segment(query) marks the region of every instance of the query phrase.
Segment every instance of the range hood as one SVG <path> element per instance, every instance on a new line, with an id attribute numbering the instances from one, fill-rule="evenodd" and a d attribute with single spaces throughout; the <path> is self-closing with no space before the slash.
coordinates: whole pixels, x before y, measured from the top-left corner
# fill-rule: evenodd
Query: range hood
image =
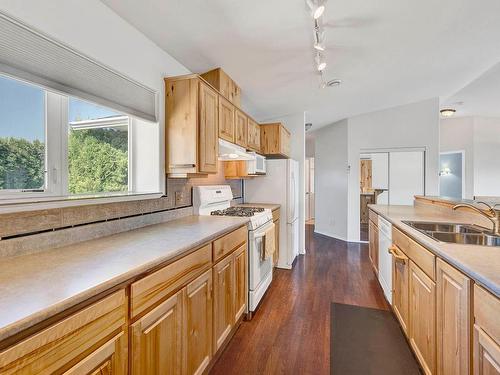
<path id="1" fill-rule="evenodd" d="M 247 161 L 255 159 L 255 156 L 251 154 L 246 152 L 245 148 L 231 143 L 222 139 L 219 139 L 219 152 L 218 159 L 224 161 L 228 161 L 245 160 Z"/>

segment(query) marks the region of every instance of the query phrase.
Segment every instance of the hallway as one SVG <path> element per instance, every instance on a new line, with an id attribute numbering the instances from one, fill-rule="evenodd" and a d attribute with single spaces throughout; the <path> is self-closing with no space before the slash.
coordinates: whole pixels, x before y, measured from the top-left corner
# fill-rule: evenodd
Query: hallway
<path id="1" fill-rule="evenodd" d="M 307 254 L 299 257 L 292 271 L 277 269 L 274 274 L 273 282 L 252 321 L 244 321 L 212 370 L 210 374 L 329 374 L 330 370 L 329 356 L 330 350 L 330 302 L 335 302 L 384 309 L 389 309 L 369 262 L 367 244 L 351 244 L 314 233 L 312 225 L 306 225 Z"/>

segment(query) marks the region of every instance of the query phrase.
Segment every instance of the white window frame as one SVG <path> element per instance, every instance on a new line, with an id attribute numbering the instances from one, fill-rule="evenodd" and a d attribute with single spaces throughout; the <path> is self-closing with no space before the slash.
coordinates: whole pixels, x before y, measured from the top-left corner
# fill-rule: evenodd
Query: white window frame
<path id="1" fill-rule="evenodd" d="M 134 139 L 136 119 L 131 116 L 124 114 L 128 119 L 127 129 L 128 133 L 128 190 L 121 192 L 109 192 L 82 194 L 83 195 L 70 194 L 68 190 L 69 184 L 68 151 L 69 96 L 57 93 L 38 85 L 33 85 L 45 91 L 45 184 L 43 192 L 15 190 L 10 189 L 0 190 L 0 209 L 3 204 L 35 204 L 53 201 L 65 207 L 64 200 L 71 201 L 70 205 L 74 205 L 77 200 L 84 201 L 86 205 L 92 201 L 105 199 L 111 201 L 117 201 L 156 198 L 162 196 L 162 192 L 152 192 L 142 193 L 134 191 Z M 5 76 L 21 82 L 25 82 L 15 77 Z"/>
<path id="2" fill-rule="evenodd" d="M 64 142 L 68 143 L 61 135 L 60 128 L 64 120 L 63 116 L 64 101 L 68 99 L 61 95 L 52 93 L 45 90 L 44 102 L 45 110 L 45 122 L 44 126 L 45 138 L 45 173 L 44 180 L 45 184 L 42 192 L 34 191 L 23 191 L 20 189 L 6 189 L 0 190 L 0 204 L 3 200 L 48 197 L 54 197 L 64 195 L 61 182 L 63 166 L 62 163 L 63 158 L 61 153 Z"/>

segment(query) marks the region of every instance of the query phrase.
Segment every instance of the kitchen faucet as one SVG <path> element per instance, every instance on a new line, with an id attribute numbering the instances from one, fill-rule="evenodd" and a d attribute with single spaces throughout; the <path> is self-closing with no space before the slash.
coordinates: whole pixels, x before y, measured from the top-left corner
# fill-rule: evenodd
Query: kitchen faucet
<path id="1" fill-rule="evenodd" d="M 452 210 L 456 210 L 460 208 L 468 208 L 473 210 L 490 220 L 493 226 L 492 232 L 496 235 L 500 235 L 500 211 L 495 209 L 499 204 L 494 205 L 492 206 L 482 201 L 478 201 L 477 204 L 484 204 L 487 208 L 487 212 L 471 204 L 465 203 L 461 203 L 454 206 Z"/>

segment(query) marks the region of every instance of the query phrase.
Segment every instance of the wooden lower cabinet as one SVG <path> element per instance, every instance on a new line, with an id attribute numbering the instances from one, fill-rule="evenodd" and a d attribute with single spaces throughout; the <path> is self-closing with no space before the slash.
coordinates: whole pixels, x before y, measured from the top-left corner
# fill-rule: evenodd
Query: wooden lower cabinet
<path id="1" fill-rule="evenodd" d="M 409 311 L 409 337 L 410 343 L 426 375 L 436 373 L 436 333 L 436 284 L 412 261 L 410 261 L 409 273 L 410 288 Z"/>
<path id="2" fill-rule="evenodd" d="M 0 352 L 0 374 L 5 375 L 17 374 L 28 375 L 35 374 L 39 375 L 60 374 L 99 374 L 101 370 L 105 373 L 119 375 L 127 373 L 127 337 L 125 333 L 126 315 L 126 297 L 123 289 L 71 315 L 59 322 Z"/>
<path id="3" fill-rule="evenodd" d="M 409 271 L 410 263 L 409 258 L 399 249 L 397 247 L 393 247 L 393 251 L 395 251 L 398 257 L 393 256 L 392 265 L 392 277 L 393 281 L 392 300 L 393 310 L 405 334 L 408 336 L 409 306 L 409 281 L 410 269 Z"/>
<path id="4" fill-rule="evenodd" d="M 0 375 L 27 374 L 48 375 L 55 374 L 78 375 L 171 375 L 205 374 L 218 350 L 224 345 L 247 310 L 248 286 L 247 227 L 243 226 L 147 275 L 89 305 L 83 304 L 79 311 L 71 313 L 61 320 L 5 348 L 0 350 Z M 214 266 L 211 259 L 217 256 L 219 261 Z"/>
<path id="5" fill-rule="evenodd" d="M 126 336 L 124 332 L 121 332 L 101 346 L 66 372 L 64 372 L 64 375 L 80 375 L 84 374 L 95 375 L 123 375 L 127 374 L 126 340 Z"/>
<path id="6" fill-rule="evenodd" d="M 234 322 L 237 322 L 243 315 L 246 311 L 248 293 L 247 282 L 248 278 L 247 269 L 247 253 L 246 244 L 235 251 L 233 255 L 234 263 L 234 289 L 235 293 L 234 298 Z"/>
<path id="7" fill-rule="evenodd" d="M 476 325 L 474 327 L 474 350 L 473 354 L 474 358 L 474 375 L 500 375 L 500 346 L 486 333 L 482 330 L 480 326 Z"/>
<path id="8" fill-rule="evenodd" d="M 279 218 L 274 221 L 275 227 L 275 251 L 273 255 L 273 264 L 275 267 L 278 263 L 279 259 L 280 239 L 280 220 Z"/>
<path id="9" fill-rule="evenodd" d="M 437 374 L 447 375 L 448 374 L 465 375 L 470 374 L 470 366 L 471 348 L 470 344 L 471 336 L 471 280 L 460 272 L 443 261 L 438 258 L 437 263 L 436 287 L 437 285 L 437 307 L 436 311 L 437 327 Z"/>
<path id="10" fill-rule="evenodd" d="M 215 265 L 213 269 L 214 299 L 214 335 L 213 339 L 214 351 L 217 351 L 223 344 L 230 332 L 234 322 L 234 301 L 234 261 L 232 257 L 228 256 Z"/>
<path id="11" fill-rule="evenodd" d="M 131 366 L 132 374 L 149 374 L 153 375 L 158 374 L 182 374 L 183 356 L 182 348 L 183 344 L 183 302 L 184 292 L 181 290 L 163 302 L 158 306 L 141 318 L 131 326 L 131 341 L 132 351 Z"/>
<path id="12" fill-rule="evenodd" d="M 378 262 L 379 246 L 378 241 L 379 239 L 378 228 L 370 219 L 369 224 L 369 257 L 372 265 L 376 273 L 378 274 Z"/>
<path id="13" fill-rule="evenodd" d="M 492 295 L 487 291 L 478 285 L 474 285 L 474 324 L 473 347 L 473 375 L 500 375 L 500 370 L 500 299 Z"/>
<path id="14" fill-rule="evenodd" d="M 208 271 L 186 286 L 184 334 L 186 338 L 186 364 L 187 374 L 201 374 L 208 366 L 212 357 L 212 330 L 213 326 L 212 281 L 212 269 Z"/>

